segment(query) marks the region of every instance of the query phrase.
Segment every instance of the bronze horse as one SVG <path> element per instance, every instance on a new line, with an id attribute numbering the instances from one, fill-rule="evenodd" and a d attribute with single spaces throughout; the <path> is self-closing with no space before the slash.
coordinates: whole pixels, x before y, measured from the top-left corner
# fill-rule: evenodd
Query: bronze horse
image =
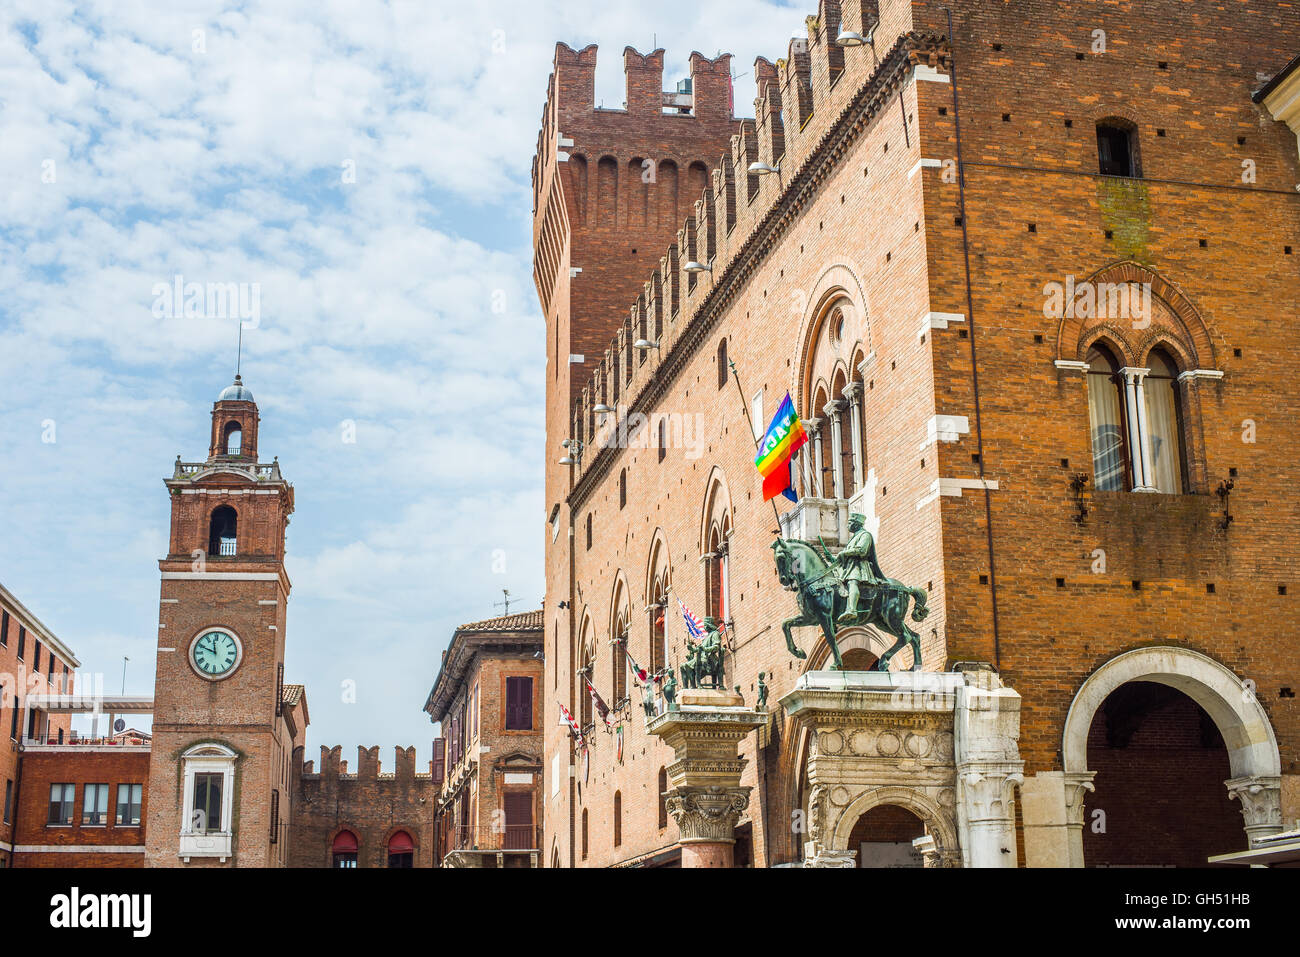
<path id="1" fill-rule="evenodd" d="M 782 626 L 789 651 L 800 659 L 807 655 L 794 644 L 791 630 L 793 626 L 819 625 L 835 659 L 832 670 L 843 670 L 843 663 L 836 639 L 837 620 L 846 607 L 847 596 L 833 565 L 825 560 L 812 545 L 802 541 L 777 538 L 772 544 L 779 578 L 783 586 L 796 593 L 801 614 L 783 622 Z M 896 643 L 881 656 L 875 670 L 888 671 L 891 658 L 904 647 L 909 645 L 913 652 L 913 672 L 921 669 L 920 636 L 906 624 L 909 600 L 915 601 L 911 620 L 921 622 L 929 615 L 925 590 L 907 586 L 895 579 L 886 579 L 884 586 L 865 587 L 858 617 L 859 624 L 872 625 L 895 637 Z"/>

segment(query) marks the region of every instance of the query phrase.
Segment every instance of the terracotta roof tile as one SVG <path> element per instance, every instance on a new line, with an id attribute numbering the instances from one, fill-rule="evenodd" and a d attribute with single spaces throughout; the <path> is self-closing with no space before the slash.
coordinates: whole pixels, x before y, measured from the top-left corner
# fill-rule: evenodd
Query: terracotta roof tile
<path id="1" fill-rule="evenodd" d="M 460 625 L 456 631 L 494 631 L 505 632 L 538 629 L 543 627 L 543 610 L 538 610 L 498 617 Z"/>

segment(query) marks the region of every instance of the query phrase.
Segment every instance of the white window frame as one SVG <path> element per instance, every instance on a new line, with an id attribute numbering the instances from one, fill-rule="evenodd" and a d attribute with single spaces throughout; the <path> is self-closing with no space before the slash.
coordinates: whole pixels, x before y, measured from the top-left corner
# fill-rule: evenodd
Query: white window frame
<path id="1" fill-rule="evenodd" d="M 183 786 L 183 797 L 180 827 L 180 856 L 186 864 L 191 857 L 218 857 L 223 862 L 230 856 L 233 842 L 233 800 L 237 754 L 232 750 L 217 743 L 206 743 L 192 746 L 182 754 Z M 193 804 L 195 796 L 195 778 L 198 773 L 218 773 L 222 775 L 222 828 L 216 832 L 200 833 L 193 829 Z"/>

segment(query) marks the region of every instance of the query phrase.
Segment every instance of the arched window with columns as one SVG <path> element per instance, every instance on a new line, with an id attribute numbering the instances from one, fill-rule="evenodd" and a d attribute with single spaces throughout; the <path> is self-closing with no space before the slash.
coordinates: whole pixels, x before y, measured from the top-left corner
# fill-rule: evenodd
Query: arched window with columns
<path id="1" fill-rule="evenodd" d="M 801 364 L 801 394 L 797 402 L 810 440 L 799 455 L 797 467 L 802 495 L 833 501 L 851 499 L 864 489 L 866 474 L 863 406 L 864 390 L 861 371 L 867 356 L 865 312 L 847 293 L 845 287 L 836 287 L 823 296 L 822 303 L 810 319 Z"/>
<path id="2" fill-rule="evenodd" d="M 626 653 L 630 630 L 630 611 L 627 590 L 620 573 L 617 579 L 612 607 L 613 611 L 611 621 L 611 681 L 610 685 L 612 696 L 611 707 L 617 707 L 627 695 L 627 682 L 628 666 Z"/>
<path id="3" fill-rule="evenodd" d="M 1106 267 L 1083 281 L 1065 286 L 1066 296 L 1060 297 L 1056 368 L 1063 375 L 1082 373 L 1086 377 L 1089 439 L 1094 464 L 1093 487 L 1100 492 L 1121 491 L 1172 494 L 1206 494 L 1211 490 L 1201 419 L 1203 389 L 1225 376 L 1217 366 L 1215 342 L 1220 338 L 1179 288 L 1141 264 L 1127 262 Z"/>
<path id="4" fill-rule="evenodd" d="M 721 471 L 715 468 L 707 487 L 701 542 L 702 546 L 702 562 L 705 574 L 705 613 L 725 623 L 731 618 L 729 587 L 730 583 L 729 543 L 732 527 L 730 500 Z"/>
<path id="5" fill-rule="evenodd" d="M 665 667 L 668 660 L 667 635 L 668 592 L 670 577 L 667 546 L 660 533 L 655 535 L 647 568 L 647 584 L 646 595 L 649 626 L 648 667 L 652 673 Z"/>

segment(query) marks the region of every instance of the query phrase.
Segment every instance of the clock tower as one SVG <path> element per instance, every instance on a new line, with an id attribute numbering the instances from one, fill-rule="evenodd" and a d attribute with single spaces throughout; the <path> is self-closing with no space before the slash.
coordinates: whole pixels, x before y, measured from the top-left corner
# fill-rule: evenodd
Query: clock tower
<path id="1" fill-rule="evenodd" d="M 146 850 L 148 866 L 280 866 L 287 860 L 293 747 L 305 737 L 305 709 L 284 694 L 285 623 L 290 584 L 284 566 L 286 528 L 294 506 L 294 488 L 282 478 L 277 459 L 266 465 L 258 461 L 259 411 L 251 393 L 238 376 L 213 403 L 209 455 L 202 463 L 176 462 L 173 474 L 165 483 L 172 503 L 168 556 L 160 560 L 161 584 Z"/>

